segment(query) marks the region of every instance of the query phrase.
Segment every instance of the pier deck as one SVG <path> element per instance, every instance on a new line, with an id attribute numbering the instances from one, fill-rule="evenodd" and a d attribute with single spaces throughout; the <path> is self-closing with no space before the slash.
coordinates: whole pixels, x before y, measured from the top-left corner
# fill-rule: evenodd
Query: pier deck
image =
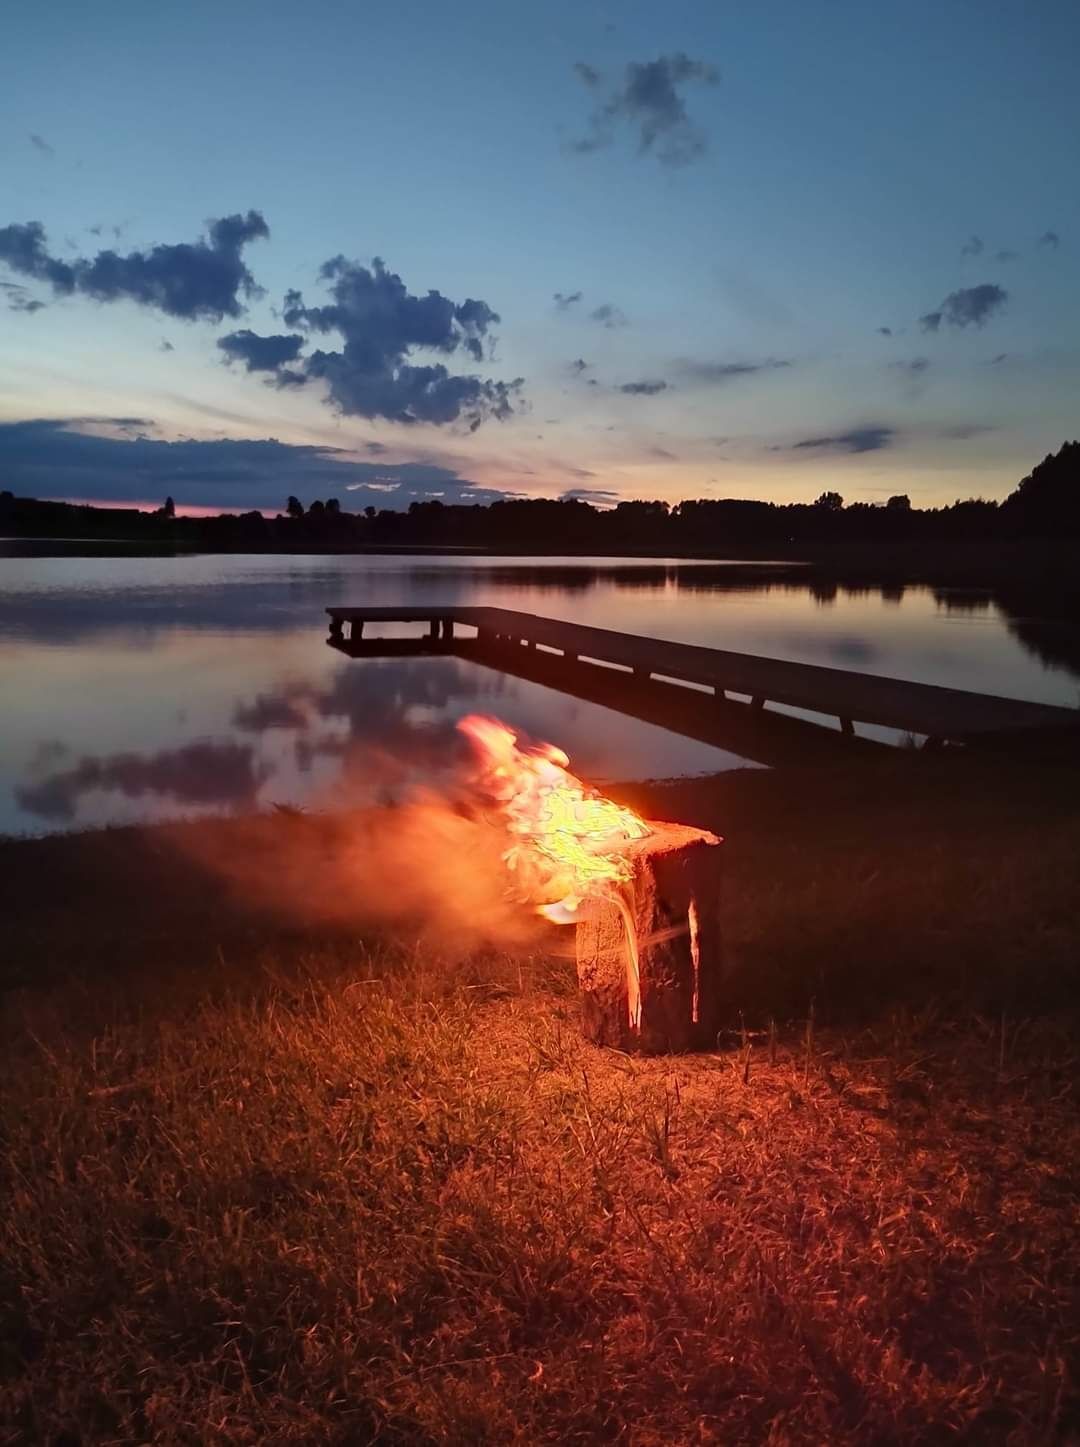
<path id="1" fill-rule="evenodd" d="M 493 607 L 430 605 L 401 607 L 328 607 L 331 644 L 361 643 L 365 623 L 426 623 L 428 643 L 498 666 L 507 649 L 530 648 L 547 655 L 553 665 L 563 658 L 633 675 L 636 682 L 662 688 L 684 684 L 712 690 L 718 700 L 735 693 L 757 710 L 769 702 L 838 719 L 843 733 L 852 734 L 856 723 L 877 725 L 937 742 L 1004 742 L 1020 734 L 1030 738 L 1035 731 L 1080 736 L 1080 711 L 916 682 L 645 637 Z M 474 638 L 457 635 L 456 626 L 477 630 Z"/>

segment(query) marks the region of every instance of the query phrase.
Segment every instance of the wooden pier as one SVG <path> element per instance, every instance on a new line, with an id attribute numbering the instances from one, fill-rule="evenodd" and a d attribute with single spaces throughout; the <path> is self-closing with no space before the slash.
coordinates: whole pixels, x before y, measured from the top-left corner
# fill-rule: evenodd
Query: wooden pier
<path id="1" fill-rule="evenodd" d="M 852 744 L 870 743 L 855 736 L 855 724 L 877 725 L 937 745 L 945 743 L 1000 745 L 1019 742 L 1080 744 L 1080 711 L 926 684 L 634 635 L 493 607 L 427 605 L 408 607 L 330 607 L 330 644 L 355 657 L 381 652 L 452 652 L 582 696 L 617 695 L 654 705 L 642 714 L 636 706 L 623 709 L 673 729 L 745 753 L 744 743 L 723 742 L 736 719 L 792 725 L 804 739 L 809 721 L 764 709 L 769 702 L 839 721 L 841 735 Z M 364 639 L 366 623 L 419 623 L 427 627 L 423 639 L 411 640 Z M 680 727 L 679 716 L 687 714 L 696 726 Z M 828 730 L 836 744 L 841 741 L 834 727 Z"/>

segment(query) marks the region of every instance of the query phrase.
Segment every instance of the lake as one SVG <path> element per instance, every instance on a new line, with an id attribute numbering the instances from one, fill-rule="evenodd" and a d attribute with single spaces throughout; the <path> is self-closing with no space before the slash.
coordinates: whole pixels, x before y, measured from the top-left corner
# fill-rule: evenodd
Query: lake
<path id="1" fill-rule="evenodd" d="M 798 569 L 633 559 L 533 558 L 420 555 L 216 555 L 172 556 L 0 556 L 0 833 L 32 833 L 288 804 L 319 808 L 391 797 L 445 769 L 457 756 L 454 725 L 467 712 L 495 713 L 533 738 L 555 741 L 570 754 L 573 767 L 593 781 L 702 774 L 747 765 L 738 756 L 454 656 L 349 660 L 326 646 L 325 606 L 336 604 L 484 603 L 657 637 L 1070 706 L 1080 703 L 1080 629 L 1026 597 L 914 586 L 846 587 L 812 581 Z"/>

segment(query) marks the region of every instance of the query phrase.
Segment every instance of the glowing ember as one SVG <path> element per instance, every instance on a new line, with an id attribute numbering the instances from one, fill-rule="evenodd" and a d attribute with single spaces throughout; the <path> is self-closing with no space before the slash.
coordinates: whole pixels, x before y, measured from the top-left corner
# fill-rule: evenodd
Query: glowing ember
<path id="1" fill-rule="evenodd" d="M 527 750 L 519 749 L 515 732 L 496 719 L 471 714 L 458 724 L 478 750 L 483 774 L 482 785 L 500 805 L 509 831 L 516 839 L 504 857 L 517 876 L 522 893 L 547 918 L 557 923 L 574 923 L 580 903 L 591 897 L 608 896 L 631 876 L 622 854 L 626 845 L 649 834 L 651 829 L 635 812 L 599 795 L 568 771 L 568 755 L 550 744 Z M 631 1011 L 635 1008 L 631 989 Z"/>

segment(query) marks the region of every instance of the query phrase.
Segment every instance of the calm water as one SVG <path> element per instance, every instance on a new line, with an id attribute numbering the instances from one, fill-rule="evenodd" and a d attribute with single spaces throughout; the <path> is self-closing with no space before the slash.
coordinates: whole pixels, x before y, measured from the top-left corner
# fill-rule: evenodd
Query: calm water
<path id="1" fill-rule="evenodd" d="M 0 832 L 34 832 L 289 803 L 320 806 L 393 793 L 445 765 L 454 747 L 454 723 L 467 712 L 486 711 L 564 747 L 580 771 L 596 781 L 705 773 L 745 764 L 734 755 L 453 657 L 350 661 L 324 644 L 327 604 L 455 602 L 497 605 L 659 637 L 1073 706 L 1080 702 L 1080 628 L 1044 615 L 1029 601 L 915 587 L 881 590 L 812 587 L 793 569 L 782 577 L 753 570 L 631 560 L 207 555 L 191 557 L 0 557 Z"/>

